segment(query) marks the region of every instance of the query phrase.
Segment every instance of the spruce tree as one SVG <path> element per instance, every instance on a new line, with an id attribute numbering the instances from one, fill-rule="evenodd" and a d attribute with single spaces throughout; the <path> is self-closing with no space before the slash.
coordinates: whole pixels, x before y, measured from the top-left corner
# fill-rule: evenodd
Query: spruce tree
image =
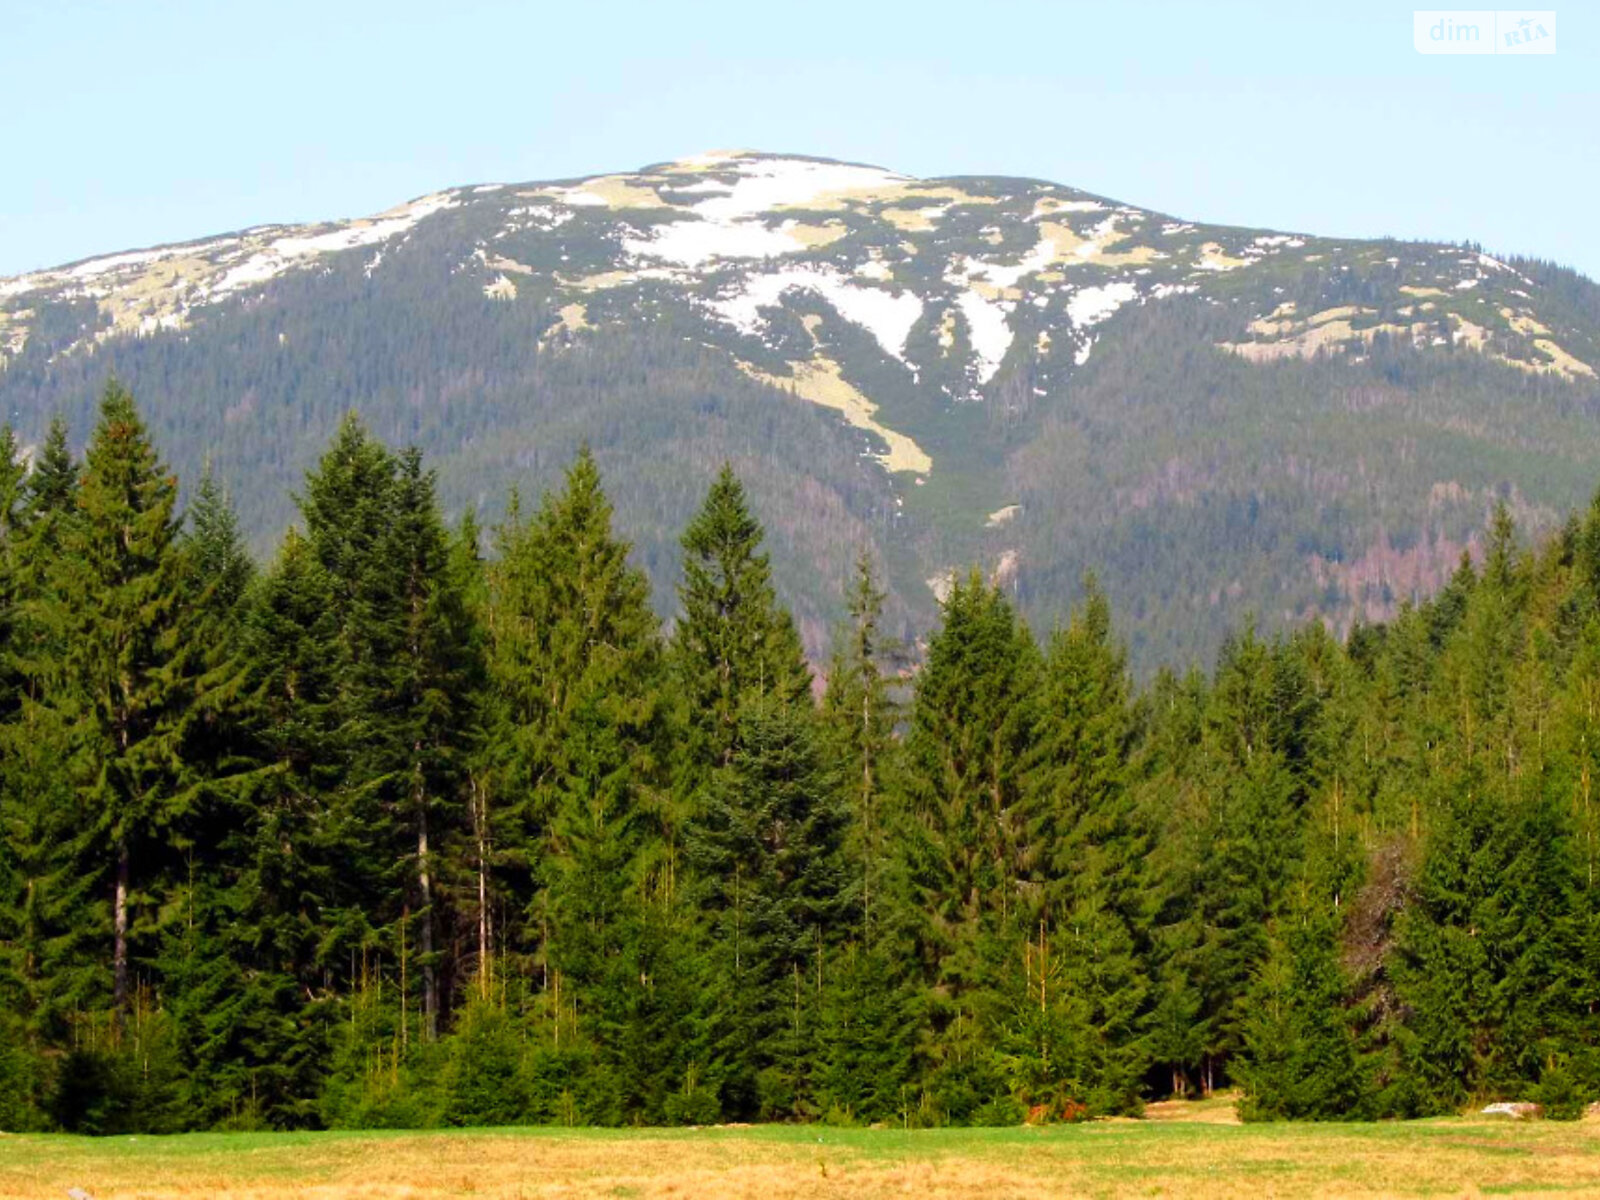
<path id="1" fill-rule="evenodd" d="M 23 484 L 19 508 L 15 515 L 16 531 L 13 553 L 15 599 L 14 658 L 16 669 L 27 679 L 26 690 L 36 699 L 61 682 L 63 630 L 51 622 L 62 610 L 48 604 L 51 573 L 59 563 L 66 529 L 79 518 L 78 497 L 82 471 L 68 450 L 66 425 L 58 418 L 53 420 L 45 442 Z"/>
<path id="2" fill-rule="evenodd" d="M 864 551 L 857 561 L 855 581 L 847 599 L 850 618 L 831 661 L 822 708 L 825 726 L 842 768 L 842 777 L 852 801 L 852 856 L 858 864 L 861 937 L 870 945 L 875 939 L 874 904 L 882 905 L 883 878 L 888 850 L 882 799 L 885 778 L 893 770 L 894 730 L 901 713 L 890 688 L 889 657 L 897 649 L 881 634 L 884 594 L 878 586 L 870 558 Z"/>
<path id="3" fill-rule="evenodd" d="M 25 501 L 27 466 L 21 457 L 16 439 L 9 425 L 0 426 L 0 724 L 12 719 L 21 703 L 25 684 L 21 659 L 24 639 L 23 607 L 25 597 L 21 553 L 21 547 L 27 516 Z"/>
<path id="4" fill-rule="evenodd" d="M 143 890 L 172 827 L 194 804 L 193 785 L 178 754 L 191 716 L 198 651 L 175 512 L 177 484 L 160 463 L 128 392 L 113 382 L 105 391 L 78 495 L 78 512 L 63 528 L 60 554 L 50 578 L 48 602 L 61 633 L 64 685 L 53 701 L 72 721 L 73 775 L 95 838 L 89 867 L 110 876 L 112 1008 L 119 1023 L 131 1000 L 135 889 Z"/>
<path id="5" fill-rule="evenodd" d="M 680 906 L 673 892 L 673 864 L 663 860 L 661 653 L 646 577 L 628 562 L 629 546 L 612 532 L 612 511 L 592 456 L 584 449 L 568 471 L 563 491 L 546 497 L 535 517 L 525 520 L 516 506 L 497 532 L 499 556 L 489 569 L 490 661 L 496 712 L 489 740 L 505 838 L 516 842 L 526 873 L 517 876 L 540 891 L 539 953 L 599 1041 L 601 1057 L 621 1082 L 623 1107 L 632 1115 L 659 1114 L 664 1091 L 678 1081 L 679 1053 L 661 1009 L 672 969 L 663 959 L 681 950 L 672 944 Z"/>
<path id="6" fill-rule="evenodd" d="M 1538 1074 L 1546 1041 L 1563 1026 L 1574 1002 L 1560 968 L 1571 897 L 1565 839 L 1554 806 L 1544 799 L 1513 804 L 1492 793 L 1458 797 L 1433 817 L 1414 900 L 1403 914 L 1393 969 L 1400 998 L 1409 1010 L 1401 1048 L 1410 1095 L 1405 1106 L 1423 1114 L 1450 1111 L 1474 1096 L 1514 1092 Z"/>
<path id="7" fill-rule="evenodd" d="M 930 644 L 911 709 L 896 793 L 897 881 L 917 918 L 913 942 L 928 1027 L 927 1052 L 934 1067 L 939 1106 L 958 1118 L 997 1098 L 1003 1084 L 988 1049 L 995 1026 L 1007 1010 L 1006 991 L 1034 914 L 1025 884 L 1033 879 L 1036 862 L 1027 835 L 1022 798 L 1022 758 L 1032 734 L 1037 652 L 1028 632 L 1001 593 L 974 575 L 956 584 L 943 604 L 943 625 Z"/>
<path id="8" fill-rule="evenodd" d="M 1093 1112 L 1126 1111 L 1135 1105 L 1145 1057 L 1138 1043 L 1138 1023 L 1149 985 L 1136 951 L 1130 923 L 1141 919 L 1140 866 L 1145 846 L 1135 827 L 1126 783 L 1131 734 L 1123 657 L 1112 641 L 1109 605 L 1090 579 L 1085 602 L 1053 638 L 1040 670 L 1035 722 L 1025 760 L 1024 801 L 1037 895 L 1033 923 L 1037 932 L 1026 941 L 1024 993 L 1013 1017 L 1013 1078 L 1030 1103 L 1083 1105 Z"/>
<path id="9" fill-rule="evenodd" d="M 827 959 L 816 1023 L 816 1048 L 811 1080 L 815 1109 L 830 1121 L 887 1121 L 898 1116 L 912 1082 L 917 1033 L 915 991 L 904 982 L 905 966 L 894 942 L 881 937 L 851 941 Z"/>
<path id="10" fill-rule="evenodd" d="M 290 767 L 284 816 L 326 808 L 321 822 L 338 846 L 384 848 L 384 853 L 352 852 L 333 881 L 338 890 L 331 946 L 347 955 L 340 974 L 351 988 L 379 973 L 379 961 L 398 962 L 408 874 L 395 868 L 413 858 L 385 800 L 404 771 L 403 745 L 387 716 L 394 700 L 387 670 L 397 660 L 399 639 L 395 597 L 398 568 L 386 555 L 394 521 L 396 458 L 351 414 L 345 418 L 296 500 L 306 521 L 303 548 L 291 537 L 278 564 L 276 586 L 268 586 L 252 618 L 263 623 L 252 635 L 257 650 L 257 714 L 267 759 Z M 273 637 L 284 638 L 280 655 L 270 643 Z"/>
<path id="11" fill-rule="evenodd" d="M 11 501 L 0 537 L 4 606 L 0 619 L 0 672 L 6 696 L 0 721 L 0 1012 L 11 1047 L 9 1089 L 17 1104 L 7 1120 L 24 1129 L 44 1120 L 50 1049 L 63 1043 L 74 1015 L 99 1007 L 102 999 L 99 874 L 83 868 L 91 833 L 70 773 L 72 707 L 64 697 L 63 626 L 68 615 L 48 586 L 59 567 L 60 533 L 76 508 L 77 472 L 66 449 L 64 426 L 58 421 L 30 473 L 15 455 L 5 476 Z"/>
<path id="12" fill-rule="evenodd" d="M 1016 1100 L 1031 1109 L 1041 1106 L 1050 1117 L 1137 1113 L 1142 1077 L 1149 1061 L 1139 1029 L 1148 986 L 1134 946 L 1120 917 L 1091 896 L 1081 901 L 1054 931 L 1041 920 L 1035 936 L 1020 943 L 1021 970 L 1008 980 L 1008 1010 L 999 1025 L 999 1053 Z"/>
<path id="13" fill-rule="evenodd" d="M 337 691 L 333 703 L 348 760 L 339 798 L 342 820 L 371 844 L 386 846 L 390 856 L 365 856 L 360 883 L 364 912 L 393 960 L 408 955 L 421 978 L 420 1015 L 423 1040 L 431 1040 L 439 1029 L 443 992 L 453 963 L 440 947 L 448 880 L 442 880 L 439 848 L 457 841 L 469 824 L 470 759 L 477 728 L 482 652 L 447 535 L 437 511 L 434 479 L 414 449 L 392 455 L 351 416 L 343 423 L 300 498 L 310 546 L 328 581 L 337 630 Z"/>
<path id="14" fill-rule="evenodd" d="M 24 483 L 28 472 L 26 463 L 22 460 L 19 443 L 9 423 L 0 425 L 0 529 L 9 535 L 17 518 L 24 494 Z"/>
<path id="15" fill-rule="evenodd" d="M 18 662 L 20 601 L 17 549 L 25 468 L 10 426 L 0 427 L 0 1098 L 0 1128 L 32 1129 L 42 1119 L 43 1059 L 27 1017 L 35 1005 L 33 951 L 28 935 L 32 857 L 41 850 L 28 823 L 27 775 L 9 743 L 19 710 L 25 701 L 24 682 Z"/>
<path id="16" fill-rule="evenodd" d="M 538 840 L 557 817 L 561 798 L 575 799 L 572 790 L 585 777 L 612 790 L 613 815 L 632 820 L 631 809 L 649 794 L 657 736 L 659 647 L 644 574 L 628 564 L 629 545 L 612 534 L 611 515 L 592 456 L 585 450 L 569 470 L 564 492 L 548 497 L 534 519 L 524 519 L 516 505 L 496 534 L 498 557 L 489 569 L 490 649 L 498 711 L 495 738 L 502 788 L 515 805 L 507 816 L 522 825 L 524 838 Z M 587 734 L 615 738 L 609 757 L 592 758 L 601 748 Z"/>
<path id="17" fill-rule="evenodd" d="M 422 467 L 419 450 L 405 450 L 398 461 L 390 524 L 379 546 L 377 566 L 380 580 L 369 615 L 389 624 L 389 658 L 368 663 L 368 764 L 375 777 L 387 776 L 384 786 L 399 825 L 408 828 L 415 851 L 413 874 L 424 1039 L 436 1038 L 443 1006 L 441 977 L 450 965 L 439 944 L 442 924 L 441 849 L 465 827 L 469 759 L 478 727 L 477 707 L 483 669 L 481 644 L 451 559 L 450 540 L 437 512 L 434 475 Z"/>
<path id="18" fill-rule="evenodd" d="M 1186 1095 L 1194 1084 L 1190 1072 L 1203 1067 L 1211 1031 L 1201 987 L 1207 947 L 1207 932 L 1195 902 L 1209 873 L 1210 809 L 1205 790 L 1200 787 L 1207 685 L 1196 670 L 1182 678 L 1163 670 L 1143 696 L 1137 710 L 1138 733 L 1132 758 L 1131 776 L 1136 789 L 1135 820 L 1150 835 L 1148 964 L 1155 983 L 1147 1046 L 1155 1062 L 1166 1065 L 1174 1096 Z M 1208 1086 L 1202 1072 L 1199 1083 Z"/>
<path id="19" fill-rule="evenodd" d="M 1195 957 L 1209 1033 L 1207 1057 L 1212 1064 L 1228 1059 L 1239 1047 L 1244 994 L 1268 951 L 1267 927 L 1280 910 L 1288 882 L 1301 857 L 1301 826 L 1297 818 L 1301 789 L 1294 770 L 1302 730 L 1293 704 L 1283 702 L 1281 649 L 1268 647 L 1249 632 L 1225 649 L 1208 707 L 1204 761 L 1198 768 L 1209 807 L 1196 906 L 1205 934 Z"/>
<path id="20" fill-rule="evenodd" d="M 767 555 L 759 550 L 763 533 L 731 468 L 725 464 L 683 537 L 684 579 L 678 590 L 682 613 L 673 634 L 672 653 L 675 678 L 687 725 L 683 757 L 689 790 L 703 786 L 708 771 L 731 762 L 736 749 L 741 705 L 750 697 L 774 697 L 793 704 L 806 696 L 811 677 L 790 615 L 777 604 Z"/>
<path id="21" fill-rule="evenodd" d="M 224 491 L 216 481 L 208 464 L 186 514 L 185 546 L 191 560 L 192 573 L 205 607 L 227 626 L 231 626 L 254 574 L 254 564 L 243 544 L 237 517 Z"/>
<path id="22" fill-rule="evenodd" d="M 1249 991 L 1243 1025 L 1241 1058 L 1233 1069 L 1245 1090 L 1239 1111 L 1244 1120 L 1339 1120 L 1363 1115 L 1366 1093 L 1343 1005 L 1343 973 L 1337 957 L 1336 921 L 1332 913 L 1314 909 L 1296 914 L 1273 943 Z"/>
<path id="23" fill-rule="evenodd" d="M 882 632 L 884 598 L 868 554 L 861 553 L 847 598 L 848 621 L 839 631 L 822 705 L 824 733 L 851 810 L 847 851 L 859 908 L 849 915 L 850 939 L 830 965 L 820 1007 L 815 1091 L 817 1105 L 837 1119 L 881 1120 L 897 1112 L 910 1079 L 915 1026 L 913 1017 L 917 980 L 909 969 L 908 938 L 915 926 L 897 883 L 886 791 L 896 769 L 898 742 L 894 732 L 903 710 L 893 688 L 893 674 L 905 650 Z"/>
<path id="24" fill-rule="evenodd" d="M 715 1038 L 726 1108 L 743 1117 L 781 1118 L 815 1112 L 816 1019 L 830 964 L 844 939 L 848 916 L 855 903 L 844 853 L 849 813 L 835 773 L 827 766 L 815 718 L 775 696 L 748 701 L 742 711 L 734 758 L 713 787 L 703 819 L 692 828 L 689 850 L 698 881 L 699 903 L 707 921 L 714 978 Z"/>
<path id="25" fill-rule="evenodd" d="M 1040 687 L 1035 725 L 1028 750 L 1025 789 L 1029 840 L 1037 857 L 1036 876 L 1041 885 L 1042 911 L 1047 919 L 1060 920 L 1088 898 L 1130 926 L 1141 918 L 1140 867 L 1146 846 L 1134 818 L 1127 784 L 1132 733 L 1124 658 L 1112 640 L 1109 605 L 1091 578 L 1084 604 L 1052 639 L 1039 673 Z"/>
<path id="26" fill-rule="evenodd" d="M 1121 651 L 1112 641 L 1110 605 L 1092 578 L 1086 581 L 1086 599 L 1073 613 L 1066 627 L 1052 635 L 1040 677 L 1042 696 L 1035 742 L 1039 749 L 1039 787 L 1048 794 L 1052 803 L 1042 805 L 1041 820 L 1049 820 L 1070 831 L 1081 817 L 1115 808 L 1131 731 L 1127 703 L 1126 669 Z"/>
<path id="27" fill-rule="evenodd" d="M 218 851 L 227 871 L 215 911 L 232 916 L 223 945 L 249 985 L 229 1017 L 249 1049 L 239 1056 L 250 1064 L 249 1091 L 260 1119 L 274 1125 L 300 1125 L 315 1118 L 327 1047 L 319 1011 L 340 991 L 360 986 L 354 960 L 370 950 L 369 893 L 363 885 L 372 848 L 345 801 L 349 734 L 340 721 L 338 623 L 331 582 L 306 539 L 291 528 L 276 559 L 254 590 L 242 613 L 241 656 L 246 668 L 237 718 L 244 755 L 254 767 L 229 788 L 231 826 Z M 190 939 L 177 945 L 179 965 L 194 971 Z M 214 1014 L 203 1012 L 199 1022 L 214 1026 Z"/>

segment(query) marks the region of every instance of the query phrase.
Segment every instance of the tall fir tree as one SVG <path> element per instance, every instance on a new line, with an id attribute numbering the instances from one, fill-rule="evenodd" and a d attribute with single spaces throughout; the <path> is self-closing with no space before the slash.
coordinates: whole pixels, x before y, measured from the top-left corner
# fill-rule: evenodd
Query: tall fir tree
<path id="1" fill-rule="evenodd" d="M 687 725 L 681 762 L 688 792 L 703 788 L 712 770 L 730 763 L 737 749 L 740 706 L 750 697 L 775 697 L 792 704 L 807 696 L 811 678 L 792 619 L 776 602 L 768 556 L 759 549 L 764 534 L 732 469 L 725 464 L 683 537 L 684 577 L 678 593 L 683 612 L 674 630 L 671 649 L 674 674 Z"/>
<path id="2" fill-rule="evenodd" d="M 308 542 L 291 528 L 275 560 L 250 594 L 241 617 L 240 646 L 245 669 L 237 720 L 242 754 L 254 766 L 229 791 L 231 821 L 218 855 L 228 867 L 217 909 L 230 917 L 223 946 L 242 977 L 234 1007 L 220 1015 L 207 1007 L 194 1020 L 224 1036 L 242 1036 L 246 1050 L 236 1056 L 252 1068 L 245 1082 L 257 1119 L 272 1125 L 301 1125 L 315 1119 L 328 1041 L 323 1016 L 343 991 L 359 986 L 360 977 L 351 960 L 369 947 L 361 862 L 371 849 L 341 798 L 349 755 L 338 703 L 338 619 L 331 582 Z M 238 1079 L 213 1089 L 214 1098 L 237 1108 Z M 178 944 L 180 967 L 195 972 L 191 940 Z M 201 971 L 202 984 L 217 981 Z"/>
<path id="3" fill-rule="evenodd" d="M 943 604 L 943 625 L 931 642 L 911 710 L 896 791 L 897 880 L 917 920 L 914 952 L 923 988 L 928 1060 L 945 1078 L 937 1087 L 961 1098 L 943 1102 L 945 1109 L 958 1112 L 993 1099 L 1001 1080 L 989 1066 L 975 1074 L 973 1050 L 1005 1012 L 1007 983 L 1034 913 L 1027 883 L 1035 877 L 1036 849 L 1028 840 L 1022 796 L 1022 757 L 1032 735 L 1038 654 L 1028 632 L 999 590 L 988 586 L 975 574 L 955 584 Z"/>
<path id="4" fill-rule="evenodd" d="M 237 516 L 225 492 L 217 482 L 208 464 L 186 513 L 185 547 L 191 560 L 192 575 L 202 598 L 202 603 L 230 632 L 255 572 L 254 564 L 243 543 Z"/>
<path id="5" fill-rule="evenodd" d="M 194 805 L 194 784 L 179 754 L 190 719 L 198 664 L 195 612 L 187 602 L 186 562 L 178 542 L 177 485 L 159 461 L 129 392 L 113 382 L 105 391 L 78 495 L 78 514 L 64 525 L 60 554 L 49 579 L 47 603 L 62 634 L 64 684 L 54 701 L 71 721 L 74 779 L 94 836 L 87 867 L 108 877 L 110 894 L 111 1004 L 119 1026 L 131 1002 L 133 943 L 142 933 L 134 913 L 169 845 L 172 828 Z"/>
<path id="6" fill-rule="evenodd" d="M 423 467 L 419 450 L 404 451 L 398 460 L 391 521 L 378 555 L 394 575 L 379 592 L 373 615 L 393 621 L 392 657 L 375 664 L 370 747 L 378 752 L 372 767 L 389 775 L 386 785 L 399 826 L 407 827 L 415 853 L 408 893 L 414 889 L 423 1036 L 430 1041 L 437 1037 L 452 960 L 441 944 L 447 909 L 449 881 L 441 879 L 443 848 L 466 827 L 470 758 L 480 726 L 477 704 L 483 669 L 482 646 L 452 560 L 449 536 L 438 514 L 434 475 Z"/>
<path id="7" fill-rule="evenodd" d="M 1038 849 L 1037 873 L 1045 916 L 1059 920 L 1088 898 L 1130 926 L 1142 920 L 1140 865 L 1147 846 L 1134 816 L 1128 776 L 1133 731 L 1124 658 L 1112 638 L 1110 605 L 1091 578 L 1084 603 L 1051 639 L 1041 670 L 1036 722 L 1028 751 L 1025 787 L 1029 839 Z"/>
<path id="8" fill-rule="evenodd" d="M 50 580 L 58 569 L 61 534 L 76 512 L 78 471 L 67 449 L 65 427 L 58 419 L 29 471 L 16 454 L 6 475 L 10 497 L 3 540 L 6 609 L 0 655 L 5 684 L 5 714 L 0 720 L 0 986 L 14 1058 L 12 1079 L 0 1086 L 16 1099 L 8 1119 L 19 1129 L 37 1125 L 45 1119 L 51 1050 L 66 1041 L 73 1015 L 99 1009 L 104 999 L 99 874 L 83 870 L 89 831 L 69 769 L 71 706 L 63 702 L 66 679 L 63 650 L 65 610 L 51 601 Z"/>
<path id="9" fill-rule="evenodd" d="M 864 551 L 857 561 L 855 580 L 847 599 L 849 622 L 843 629 L 829 667 L 822 709 L 825 727 L 842 767 L 843 782 L 852 803 L 852 852 L 859 874 L 861 936 L 869 945 L 876 940 L 874 904 L 881 906 L 888 842 L 882 807 L 885 780 L 892 772 L 900 708 L 891 689 L 892 657 L 898 649 L 882 633 L 884 593 L 880 588 L 869 556 Z"/>
<path id="10" fill-rule="evenodd" d="M 568 470 L 563 491 L 547 496 L 537 514 L 525 520 L 516 505 L 497 533 L 498 557 L 489 570 L 490 647 L 496 706 L 491 738 L 497 791 L 506 797 L 500 824 L 517 843 L 527 886 L 539 889 L 529 935 L 539 941 L 537 961 L 548 967 L 601 1045 L 601 1057 L 621 1082 L 619 1103 L 631 1116 L 660 1115 L 664 1095 L 677 1081 L 683 1065 L 662 1008 L 674 991 L 670 960 L 684 911 L 673 885 L 674 867 L 658 853 L 665 815 L 660 643 L 645 576 L 628 562 L 629 546 L 612 532 L 612 511 L 592 455 L 585 448 Z"/>
<path id="11" fill-rule="evenodd" d="M 693 827 L 689 846 L 713 964 L 714 1041 L 726 1110 L 740 1117 L 784 1118 L 815 1113 L 818 1011 L 829 968 L 845 938 L 855 900 L 844 850 L 849 811 L 836 775 L 827 765 L 815 717 L 777 697 L 764 697 L 744 704 L 734 760 L 716 779 L 703 819 Z"/>
<path id="12" fill-rule="evenodd" d="M 1368 1098 L 1344 1006 L 1343 973 L 1337 955 L 1335 914 L 1314 907 L 1295 914 L 1273 942 L 1248 993 L 1247 1013 L 1243 1026 L 1241 1060 L 1234 1071 L 1244 1086 L 1240 1112 L 1245 1120 L 1330 1120 L 1362 1116 Z"/>

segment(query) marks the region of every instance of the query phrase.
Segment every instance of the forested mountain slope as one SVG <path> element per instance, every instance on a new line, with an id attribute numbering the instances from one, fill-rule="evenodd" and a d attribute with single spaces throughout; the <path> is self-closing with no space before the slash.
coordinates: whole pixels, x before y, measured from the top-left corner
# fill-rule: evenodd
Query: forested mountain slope
<path id="1" fill-rule="evenodd" d="M 592 446 L 662 612 L 672 612 L 680 530 L 717 465 L 728 459 L 747 480 L 770 532 L 777 579 L 813 658 L 820 658 L 856 553 L 865 545 L 890 586 L 889 619 L 901 634 L 926 630 L 951 573 L 977 563 L 1002 582 L 1041 629 L 1062 617 L 1093 569 L 1122 617 L 1136 668 L 1212 657 L 1227 628 L 1251 611 L 1269 628 L 1321 616 L 1340 630 L 1441 586 L 1499 498 L 1531 532 L 1587 498 L 1600 456 L 1600 288 L 1567 270 L 1448 245 L 1335 239 L 1186 222 L 1044 181 L 987 177 L 920 180 L 872 166 L 729 152 L 583 180 L 454 188 L 370 218 L 303 227 L 269 226 L 181 245 L 124 253 L 0 282 L 0 404 L 26 441 L 39 441 L 53 412 L 86 438 L 93 400 L 110 372 L 134 388 L 181 477 L 196 480 L 205 459 L 231 492 L 258 551 L 275 544 L 294 515 L 289 497 L 345 412 L 354 406 L 386 440 L 418 443 L 439 467 L 445 505 L 494 521 L 509 487 L 538 494 L 585 440 Z"/>

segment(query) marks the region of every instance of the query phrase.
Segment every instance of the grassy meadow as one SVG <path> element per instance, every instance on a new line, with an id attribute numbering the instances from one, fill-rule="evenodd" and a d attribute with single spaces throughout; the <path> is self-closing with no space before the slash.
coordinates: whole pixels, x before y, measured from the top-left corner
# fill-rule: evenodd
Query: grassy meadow
<path id="1" fill-rule="evenodd" d="M 664 1130 L 533 1129 L 269 1134 L 208 1134 L 94 1140 L 60 1136 L 0 1136 L 0 1197 L 62 1200 L 75 1187 L 96 1200 L 273 1200 L 331 1198 L 703 1197 L 707 1200 L 785 1200 L 802 1197 L 918 1197 L 978 1198 L 1061 1196 L 1355 1196 L 1600 1195 L 1600 1123 L 1517 1122 L 1476 1117 L 1359 1125 L 1238 1125 L 1226 1103 L 1153 1105 L 1147 1118 L 1036 1128 L 901 1131 L 782 1126 Z"/>

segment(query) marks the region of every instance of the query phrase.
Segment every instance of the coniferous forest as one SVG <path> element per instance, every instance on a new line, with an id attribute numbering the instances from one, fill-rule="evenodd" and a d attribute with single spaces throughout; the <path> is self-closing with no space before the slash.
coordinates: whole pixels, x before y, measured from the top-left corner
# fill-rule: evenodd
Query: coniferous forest
<path id="1" fill-rule="evenodd" d="M 1531 1099 L 1570 1117 L 1600 1093 L 1600 502 L 1538 547 L 1521 544 L 1504 507 L 1442 593 L 1340 643 L 1317 623 L 1269 642 L 1243 612 L 1213 669 L 1132 686 L 1109 606 L 1095 588 L 1061 628 L 1029 630 L 1006 595 L 975 574 L 956 583 L 925 646 L 894 645 L 881 630 L 882 591 L 864 555 L 829 662 L 815 670 L 771 581 L 759 516 L 726 468 L 685 530 L 676 617 L 663 625 L 586 452 L 552 495 L 512 498 L 500 525 L 447 524 L 419 453 L 387 448 L 350 417 L 295 496 L 300 518 L 266 566 L 246 554 L 223 479 L 196 480 L 186 508 L 127 391 L 108 385 L 81 461 L 63 424 L 26 457 L 8 431 L 0 444 L 0 1128 L 92 1132 L 535 1123 L 618 1125 L 764 1120 L 995 1124 L 1137 1112 L 1145 1099 L 1239 1086 L 1247 1119 L 1348 1119 L 1445 1113 L 1485 1099 Z"/>

